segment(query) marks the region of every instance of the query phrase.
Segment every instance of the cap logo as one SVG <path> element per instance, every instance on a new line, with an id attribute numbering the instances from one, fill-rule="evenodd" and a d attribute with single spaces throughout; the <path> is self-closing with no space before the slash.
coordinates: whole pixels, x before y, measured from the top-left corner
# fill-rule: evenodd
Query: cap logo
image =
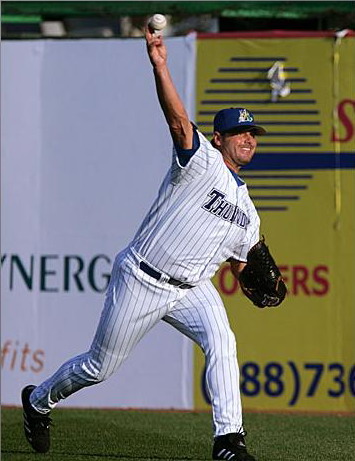
<path id="1" fill-rule="evenodd" d="M 239 112 L 239 118 L 238 123 L 245 122 L 253 122 L 253 118 L 250 114 L 246 109 L 240 109 Z"/>

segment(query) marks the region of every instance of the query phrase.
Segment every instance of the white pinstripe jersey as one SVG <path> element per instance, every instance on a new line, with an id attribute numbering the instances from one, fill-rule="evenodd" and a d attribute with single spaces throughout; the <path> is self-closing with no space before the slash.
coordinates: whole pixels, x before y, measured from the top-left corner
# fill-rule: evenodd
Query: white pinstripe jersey
<path id="1" fill-rule="evenodd" d="M 240 179 L 235 177 L 224 163 L 222 154 L 198 131 L 200 146 L 184 168 L 180 163 L 174 147 L 172 164 L 159 190 L 158 196 L 139 229 L 130 246 L 145 260 L 155 268 L 179 280 L 194 284 L 202 280 L 211 278 L 223 262 L 232 257 L 240 261 L 246 261 L 247 252 L 259 239 L 259 230 L 260 220 L 248 193 L 247 186 Z"/>

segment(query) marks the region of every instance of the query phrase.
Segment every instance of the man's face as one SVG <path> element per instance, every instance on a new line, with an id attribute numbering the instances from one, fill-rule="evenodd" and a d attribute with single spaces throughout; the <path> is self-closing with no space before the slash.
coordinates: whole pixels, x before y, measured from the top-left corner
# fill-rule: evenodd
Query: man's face
<path id="1" fill-rule="evenodd" d="M 215 132 L 214 137 L 214 142 L 216 146 L 220 151 L 225 159 L 239 169 L 239 168 L 248 164 L 253 158 L 257 145 L 257 141 L 253 130 L 241 133 L 235 133 L 231 132 L 222 134 Z"/>

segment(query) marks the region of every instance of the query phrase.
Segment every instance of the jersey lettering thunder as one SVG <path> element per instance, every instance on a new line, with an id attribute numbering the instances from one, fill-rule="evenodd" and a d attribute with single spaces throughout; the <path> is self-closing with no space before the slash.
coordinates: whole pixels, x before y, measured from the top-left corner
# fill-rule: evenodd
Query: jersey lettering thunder
<path id="1" fill-rule="evenodd" d="M 199 146 L 184 167 L 174 147 L 172 164 L 159 190 L 158 196 L 130 245 L 140 257 L 158 270 L 179 280 L 194 284 L 212 277 L 221 264 L 231 257 L 245 262 L 248 251 L 259 239 L 259 230 L 260 220 L 248 193 L 247 187 L 243 181 L 229 170 L 225 164 L 222 156 L 198 130 Z"/>

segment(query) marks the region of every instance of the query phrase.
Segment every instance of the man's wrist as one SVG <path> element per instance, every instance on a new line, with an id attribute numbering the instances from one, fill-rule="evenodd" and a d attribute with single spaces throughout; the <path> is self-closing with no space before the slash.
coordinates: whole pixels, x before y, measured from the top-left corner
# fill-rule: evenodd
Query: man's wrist
<path id="1" fill-rule="evenodd" d="M 165 61 L 164 63 L 160 63 L 155 65 L 156 64 L 153 64 L 153 68 L 154 72 L 158 73 L 162 73 L 166 71 L 167 69 L 167 65 Z"/>

